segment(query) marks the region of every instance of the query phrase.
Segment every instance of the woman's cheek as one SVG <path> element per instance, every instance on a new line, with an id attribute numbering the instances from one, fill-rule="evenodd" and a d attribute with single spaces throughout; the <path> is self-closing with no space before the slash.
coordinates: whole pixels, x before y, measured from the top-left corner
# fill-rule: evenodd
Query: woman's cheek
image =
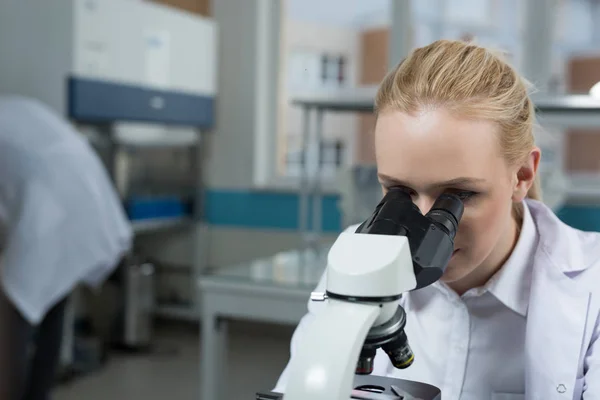
<path id="1" fill-rule="evenodd" d="M 493 229 L 493 218 L 490 218 L 490 211 L 487 203 L 482 201 L 472 205 L 466 203 L 463 215 L 459 224 L 459 228 L 455 240 L 455 248 L 477 248 L 480 242 L 485 242 L 485 240 L 490 234 Z"/>
<path id="2" fill-rule="evenodd" d="M 472 240 L 473 236 L 473 232 L 477 230 L 478 220 L 476 213 L 470 210 L 465 207 L 463 215 L 459 223 L 458 230 L 455 240 L 455 244 L 459 247 L 468 244 Z"/>

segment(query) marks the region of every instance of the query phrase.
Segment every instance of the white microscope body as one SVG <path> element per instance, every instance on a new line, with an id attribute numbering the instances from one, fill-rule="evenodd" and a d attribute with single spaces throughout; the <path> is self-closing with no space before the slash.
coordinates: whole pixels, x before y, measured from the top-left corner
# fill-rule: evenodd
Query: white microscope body
<path id="1" fill-rule="evenodd" d="M 380 303 L 351 302 L 329 298 L 300 345 L 301 350 L 292 365 L 291 376 L 284 398 L 286 400 L 345 400 L 350 399 L 355 370 L 364 341 L 371 327 L 381 325 L 391 319 L 398 306 L 397 295 L 416 288 L 416 281 L 407 236 L 396 236 L 343 233 L 332 247 L 328 257 L 327 291 L 358 297 L 390 297 L 394 300 Z"/>
<path id="2" fill-rule="evenodd" d="M 371 374 L 376 348 L 382 347 L 396 368 L 405 368 L 411 365 L 414 358 L 404 333 L 405 319 L 404 310 L 398 305 L 401 294 L 433 283 L 440 277 L 453 252 L 453 240 L 462 212 L 462 203 L 455 197 L 447 196 L 425 216 L 420 213 L 409 198 L 397 193 L 386 195 L 371 218 L 359 228 L 360 233 L 342 233 L 332 247 L 328 256 L 326 293 L 320 300 L 325 302 L 299 344 L 297 354 L 291 359 L 290 376 L 283 400 L 349 400 L 353 394 L 354 374 Z"/>

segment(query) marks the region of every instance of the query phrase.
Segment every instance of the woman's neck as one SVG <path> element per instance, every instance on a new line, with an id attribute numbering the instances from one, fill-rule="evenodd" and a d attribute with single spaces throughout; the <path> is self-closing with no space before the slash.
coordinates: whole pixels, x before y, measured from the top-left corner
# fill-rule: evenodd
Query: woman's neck
<path id="1" fill-rule="evenodd" d="M 520 234 L 522 222 L 522 210 L 516 210 L 513 214 L 506 234 L 502 236 L 502 240 L 498 244 L 495 249 L 485 261 L 468 275 L 457 281 L 449 283 L 447 285 L 460 296 L 471 289 L 484 286 L 502 267 L 506 262 L 512 253 L 517 243 Z"/>

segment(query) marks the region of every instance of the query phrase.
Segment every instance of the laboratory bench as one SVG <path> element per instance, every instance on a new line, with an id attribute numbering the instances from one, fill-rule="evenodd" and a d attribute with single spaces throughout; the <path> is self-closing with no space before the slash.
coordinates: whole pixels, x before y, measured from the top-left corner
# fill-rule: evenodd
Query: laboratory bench
<path id="1" fill-rule="evenodd" d="M 227 357 L 228 321 L 241 320 L 288 325 L 297 325 L 302 317 L 307 313 L 307 304 L 311 293 L 317 285 L 325 269 L 327 255 L 330 245 L 308 246 L 302 249 L 282 252 L 270 257 L 209 271 L 198 279 L 201 310 L 201 400 L 217 400 L 220 387 L 224 385 L 227 374 Z"/>

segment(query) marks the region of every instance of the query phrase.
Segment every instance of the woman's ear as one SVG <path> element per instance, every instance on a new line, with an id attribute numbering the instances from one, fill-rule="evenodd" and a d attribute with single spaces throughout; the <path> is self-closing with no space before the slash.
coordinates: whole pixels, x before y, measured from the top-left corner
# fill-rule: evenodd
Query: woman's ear
<path id="1" fill-rule="evenodd" d="M 541 156 L 541 151 L 538 147 L 534 147 L 529 154 L 525 162 L 520 166 L 516 172 L 515 186 L 513 188 L 513 194 L 512 199 L 514 203 L 522 202 L 526 197 L 529 190 L 533 184 L 537 173 Z"/>

